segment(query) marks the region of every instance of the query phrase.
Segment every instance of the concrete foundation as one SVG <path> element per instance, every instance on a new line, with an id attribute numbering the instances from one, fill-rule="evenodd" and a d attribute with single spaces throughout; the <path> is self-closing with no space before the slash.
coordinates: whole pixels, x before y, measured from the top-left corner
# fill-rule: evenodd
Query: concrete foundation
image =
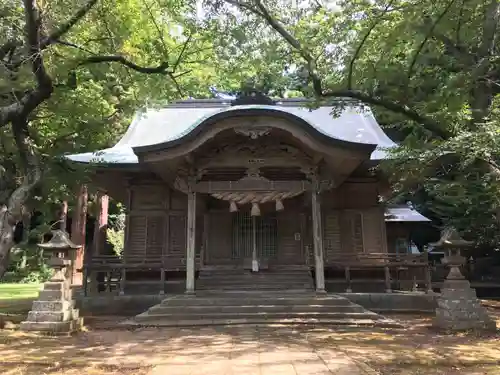
<path id="1" fill-rule="evenodd" d="M 396 293 L 340 293 L 339 295 L 347 298 L 354 303 L 360 305 L 369 310 L 382 313 L 413 313 L 433 313 L 437 307 L 436 296 L 422 293 Z M 139 295 L 131 295 L 97 296 L 79 297 L 76 302 L 78 307 L 83 314 L 102 315 L 118 315 L 129 316 L 136 315 L 159 303 L 170 295 L 150 295 L 143 294 Z"/>

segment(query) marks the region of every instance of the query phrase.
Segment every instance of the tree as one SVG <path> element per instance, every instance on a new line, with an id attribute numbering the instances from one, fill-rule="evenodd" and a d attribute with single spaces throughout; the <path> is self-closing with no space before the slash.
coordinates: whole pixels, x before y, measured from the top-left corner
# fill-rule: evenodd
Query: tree
<path id="1" fill-rule="evenodd" d="M 415 194 L 423 190 L 432 200 L 434 209 L 446 222 L 456 225 L 481 241 L 496 241 L 499 231 L 500 197 L 498 183 L 500 176 L 499 160 L 500 118 L 499 114 L 500 72 L 499 38 L 500 4 L 497 0 L 453 0 L 423 1 L 409 0 L 343 1 L 336 3 L 337 9 L 328 8 L 320 2 L 310 2 L 294 9 L 279 2 L 263 2 L 259 0 L 228 0 L 209 3 L 219 16 L 235 7 L 259 24 L 272 30 L 290 50 L 282 65 L 295 65 L 304 75 L 306 83 L 305 92 L 321 101 L 342 98 L 354 99 L 372 106 L 383 121 L 396 127 L 404 137 L 400 147 L 393 154 L 393 160 L 384 166 L 394 178 L 396 194 Z"/>
<path id="2" fill-rule="evenodd" d="M 183 4 L 161 0 L 117 2 L 109 0 L 56 0 L 48 2 L 40 0 L 10 1 L 0 6 L 0 150 L 2 157 L 0 163 L 0 278 L 5 271 L 12 246 L 15 225 L 21 220 L 24 212 L 31 210 L 38 199 L 65 193 L 74 185 L 75 176 L 69 176 L 64 162 L 57 156 L 69 151 L 73 152 L 86 151 L 110 146 L 122 132 L 136 107 L 154 98 L 160 101 L 185 95 L 184 89 L 198 92 L 200 83 L 190 75 L 207 73 L 202 63 L 212 58 L 210 40 L 199 35 L 193 21 L 184 15 L 189 11 Z M 151 78 L 160 75 L 163 79 Z"/>

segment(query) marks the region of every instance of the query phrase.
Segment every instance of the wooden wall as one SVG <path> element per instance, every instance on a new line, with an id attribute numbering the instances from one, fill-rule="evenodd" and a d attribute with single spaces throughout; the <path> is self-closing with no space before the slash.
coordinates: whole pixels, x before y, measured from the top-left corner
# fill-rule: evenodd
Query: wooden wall
<path id="1" fill-rule="evenodd" d="M 183 269 L 185 265 L 186 239 L 187 197 L 182 193 L 171 189 L 159 181 L 142 180 L 138 179 L 129 186 L 129 214 L 127 220 L 125 255 L 133 257 L 166 257 L 168 270 Z M 360 183 L 346 182 L 339 188 L 325 193 L 321 195 L 323 222 L 325 267 L 341 254 L 382 253 L 387 252 L 387 243 L 383 209 L 378 204 L 377 183 Z M 198 268 L 202 257 L 205 264 L 231 264 L 232 228 L 231 214 L 227 202 L 216 202 L 199 195 L 197 201 L 196 242 L 197 262 Z M 278 246 L 278 261 L 282 264 L 311 264 L 310 254 L 312 250 L 311 220 L 310 203 L 307 195 L 283 202 L 286 210 L 277 214 Z M 274 205 L 262 209 L 263 213 L 274 210 Z M 204 233 L 204 224 L 209 231 Z"/>
<path id="2" fill-rule="evenodd" d="M 158 181 L 139 180 L 129 186 L 129 196 L 126 235 L 125 256 L 134 257 L 167 257 L 166 267 L 170 270 L 183 269 L 185 265 L 186 241 L 187 199 L 186 194 L 176 191 Z M 199 255 L 201 251 L 204 219 L 202 215 L 198 215 L 196 226 L 197 263 L 199 263 Z"/>
<path id="3" fill-rule="evenodd" d="M 325 266 L 333 262 L 335 258 L 344 254 L 383 253 L 387 253 L 387 243 L 383 208 L 378 203 L 377 182 L 346 182 L 337 189 L 326 192 L 322 195 L 323 228 L 324 238 L 324 252 Z"/>

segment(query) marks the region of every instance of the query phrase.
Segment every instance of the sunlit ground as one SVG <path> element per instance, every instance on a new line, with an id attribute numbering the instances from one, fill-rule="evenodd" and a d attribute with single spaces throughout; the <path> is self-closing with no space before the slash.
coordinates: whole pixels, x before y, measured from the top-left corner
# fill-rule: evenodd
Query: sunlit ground
<path id="1" fill-rule="evenodd" d="M 260 354 L 259 367 L 255 372 L 242 370 L 237 374 L 271 374 L 273 368 L 280 368 L 281 361 L 290 361 L 290 353 L 301 358 L 305 355 L 326 353 L 327 357 L 336 356 L 361 368 L 359 374 L 408 375 L 452 375 L 456 374 L 477 375 L 482 374 L 487 375 L 500 374 L 500 336 L 494 335 L 460 334 L 448 335 L 436 333 L 428 328 L 430 317 L 403 315 L 392 317 L 404 323 L 405 329 L 308 327 L 279 326 L 262 328 L 248 327 L 209 327 L 188 329 L 148 328 L 133 330 L 119 328 L 116 323 L 124 317 L 87 318 L 86 331 L 72 337 L 51 338 L 12 330 L 0 330 L 0 374 L 10 375 L 31 374 L 66 375 L 91 374 L 102 375 L 135 374 L 139 375 L 164 373 L 155 371 L 160 368 L 175 368 L 180 372 L 170 371 L 168 375 L 183 374 L 182 368 L 199 369 L 195 374 L 209 374 L 217 375 L 230 372 L 210 368 L 209 364 L 227 361 L 250 361 Z M 500 326 L 500 304 L 489 303 L 489 310 Z M 297 365 L 304 370 L 289 373 L 298 375 L 313 373 L 308 361 Z M 352 374 L 347 371 L 313 372 L 317 374 Z"/>

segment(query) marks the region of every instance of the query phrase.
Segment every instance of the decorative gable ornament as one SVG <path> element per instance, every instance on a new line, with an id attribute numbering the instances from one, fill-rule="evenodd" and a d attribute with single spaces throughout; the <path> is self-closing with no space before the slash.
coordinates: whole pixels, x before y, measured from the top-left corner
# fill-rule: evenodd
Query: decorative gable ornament
<path id="1" fill-rule="evenodd" d="M 258 91 L 259 90 L 251 89 L 243 92 L 234 100 L 231 103 L 232 106 L 243 105 L 275 105 L 276 103 L 269 97 Z"/>

